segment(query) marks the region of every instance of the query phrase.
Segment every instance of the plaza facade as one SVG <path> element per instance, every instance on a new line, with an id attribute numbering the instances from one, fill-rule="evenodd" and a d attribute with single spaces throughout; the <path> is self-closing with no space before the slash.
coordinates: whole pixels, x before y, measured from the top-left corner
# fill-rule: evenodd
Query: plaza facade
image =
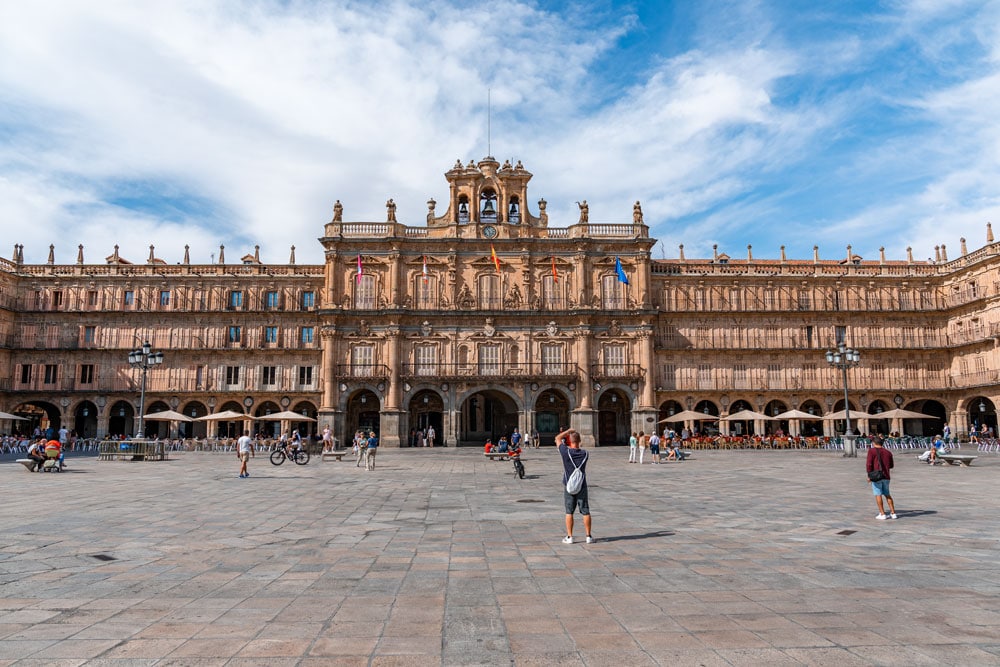
<path id="1" fill-rule="evenodd" d="M 256 247 L 229 264 L 222 246 L 214 264 L 191 264 L 187 246 L 182 261 L 160 259 L 152 245 L 145 261 L 128 261 L 117 252 L 89 263 L 80 245 L 72 262 L 57 262 L 54 246 L 44 264 L 25 264 L 21 245 L 0 262 L 0 409 L 28 418 L 9 429 L 65 426 L 84 438 L 135 433 L 139 414 L 171 409 L 193 418 L 226 410 L 262 417 L 291 410 L 304 420 L 257 421 L 252 428 L 273 436 L 281 428 L 313 433 L 328 425 L 343 443 L 358 429 L 376 430 L 386 446 L 406 446 L 412 430 L 434 426 L 440 445 L 477 445 L 518 428 L 549 442 L 561 426 L 574 426 L 589 445 L 625 444 L 632 432 L 662 429 L 662 421 L 686 410 L 706 416 L 680 426 L 740 434 L 774 431 L 834 436 L 847 425 L 822 416 L 845 409 L 842 372 L 828 364 L 823 353 L 840 342 L 861 352 L 861 363 L 848 372 L 849 410 L 874 415 L 851 423 L 860 432 L 933 434 L 947 422 L 955 433 L 997 424 L 1000 251 L 987 224 L 984 245 L 969 252 L 965 238 L 954 260 L 938 245 L 933 259 L 861 258 L 849 246 L 837 257 L 786 258 L 783 246 L 777 259 L 755 258 L 751 246 L 738 258 L 716 248 L 711 257 L 656 259 L 640 201 L 611 223 L 592 223 L 584 200 L 577 220 L 549 220 L 546 200 L 529 201 L 527 168 L 488 157 L 448 169 L 446 202 L 431 200 L 420 224 L 398 222 L 395 202 L 387 200 L 385 220 L 350 220 L 338 199 L 330 222 L 316 226 L 325 255 L 323 265 L 297 264 L 293 245 L 286 264 L 263 264 Z M 241 422 L 146 422 L 144 435 L 191 437 L 234 435 Z M 147 342 L 165 361 L 149 369 L 141 402 L 141 372 L 129 365 L 129 353 Z M 795 409 L 815 419 L 715 421 L 745 409 L 771 416 Z M 878 419 L 894 407 L 929 414 L 923 419 Z"/>

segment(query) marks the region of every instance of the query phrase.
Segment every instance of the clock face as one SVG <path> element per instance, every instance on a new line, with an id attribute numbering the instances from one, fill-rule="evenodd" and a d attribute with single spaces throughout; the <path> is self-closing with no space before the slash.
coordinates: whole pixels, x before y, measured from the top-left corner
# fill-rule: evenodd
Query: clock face
<path id="1" fill-rule="evenodd" d="M 497 228 L 491 225 L 488 225 L 483 228 L 483 235 L 487 238 L 493 239 L 497 236 Z"/>

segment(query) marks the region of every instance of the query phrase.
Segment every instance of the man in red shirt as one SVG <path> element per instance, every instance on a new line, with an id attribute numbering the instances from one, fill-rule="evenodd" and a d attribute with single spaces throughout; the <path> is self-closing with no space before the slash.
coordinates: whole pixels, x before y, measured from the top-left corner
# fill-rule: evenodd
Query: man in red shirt
<path id="1" fill-rule="evenodd" d="M 868 474 L 876 470 L 881 471 L 883 479 L 876 481 L 871 481 L 871 486 L 875 497 L 879 512 L 875 519 L 882 520 L 897 518 L 894 507 L 894 502 L 889 490 L 890 475 L 889 471 L 893 466 L 893 458 L 892 453 L 884 448 L 882 438 L 877 436 L 872 439 L 873 446 L 868 451 L 866 462 L 866 470 Z M 883 502 L 883 496 L 888 503 L 890 513 L 887 518 Z"/>

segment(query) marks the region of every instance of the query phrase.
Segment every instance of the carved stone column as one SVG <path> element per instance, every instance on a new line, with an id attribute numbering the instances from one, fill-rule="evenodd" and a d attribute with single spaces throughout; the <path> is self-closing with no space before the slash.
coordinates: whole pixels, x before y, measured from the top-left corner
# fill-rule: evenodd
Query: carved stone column
<path id="1" fill-rule="evenodd" d="M 320 335 L 322 342 L 322 348 L 321 369 L 323 393 L 320 411 L 332 410 L 336 403 L 336 383 L 334 375 L 335 343 L 334 337 L 336 330 L 333 325 L 325 325 L 320 328 Z"/>
<path id="2" fill-rule="evenodd" d="M 389 255 L 389 260 L 388 297 L 390 307 L 399 307 L 402 302 L 399 286 L 399 282 L 401 271 L 401 256 L 399 252 L 394 252 Z"/>

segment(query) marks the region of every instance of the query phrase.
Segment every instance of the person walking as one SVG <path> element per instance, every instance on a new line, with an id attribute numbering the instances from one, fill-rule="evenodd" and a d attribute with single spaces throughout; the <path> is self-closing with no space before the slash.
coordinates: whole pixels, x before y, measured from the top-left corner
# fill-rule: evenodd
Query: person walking
<path id="1" fill-rule="evenodd" d="M 363 462 L 367 469 L 366 455 L 367 457 L 367 442 L 362 431 L 356 431 L 354 439 L 354 451 L 357 457 L 356 462 L 356 467 L 361 467 Z"/>
<path id="2" fill-rule="evenodd" d="M 366 445 L 366 470 L 373 471 L 375 467 L 375 461 L 377 450 L 379 444 L 375 432 L 371 430 Z"/>
<path id="3" fill-rule="evenodd" d="M 638 443 L 638 439 L 637 434 L 633 432 L 629 440 L 629 456 L 628 463 L 634 463 L 636 462 Z"/>
<path id="4" fill-rule="evenodd" d="M 425 435 L 427 441 L 427 445 L 430 449 L 434 447 L 434 442 L 436 437 L 436 433 L 432 425 L 429 425 L 426 430 Z"/>
<path id="5" fill-rule="evenodd" d="M 877 436 L 872 440 L 872 446 L 867 453 L 866 468 L 879 512 L 875 519 L 882 520 L 898 518 L 894 507 L 894 502 L 889 490 L 890 476 L 890 471 L 893 467 L 893 457 L 891 452 L 883 447 L 883 439 Z M 881 472 L 881 478 L 876 481 L 871 479 L 872 475 L 876 470 Z M 883 497 L 887 503 L 890 515 L 886 515 Z"/>
<path id="6" fill-rule="evenodd" d="M 558 434 L 555 439 L 564 467 L 564 474 L 562 478 L 564 496 L 566 536 L 562 541 L 567 544 L 573 544 L 574 516 L 577 508 L 582 516 L 586 535 L 585 540 L 587 544 L 594 542 L 592 535 L 592 522 L 589 505 L 588 490 L 586 475 L 586 467 L 589 457 L 588 453 L 580 448 L 580 434 L 572 429 L 566 429 Z M 576 469 L 580 470 L 584 477 L 582 485 L 577 493 L 571 495 L 565 488 L 569 478 Z"/>
<path id="7" fill-rule="evenodd" d="M 240 468 L 239 478 L 246 478 L 250 476 L 248 469 L 248 462 L 250 458 L 255 457 L 255 450 L 253 442 L 248 431 L 245 431 L 241 437 L 237 440 L 237 455 L 241 463 Z"/>

